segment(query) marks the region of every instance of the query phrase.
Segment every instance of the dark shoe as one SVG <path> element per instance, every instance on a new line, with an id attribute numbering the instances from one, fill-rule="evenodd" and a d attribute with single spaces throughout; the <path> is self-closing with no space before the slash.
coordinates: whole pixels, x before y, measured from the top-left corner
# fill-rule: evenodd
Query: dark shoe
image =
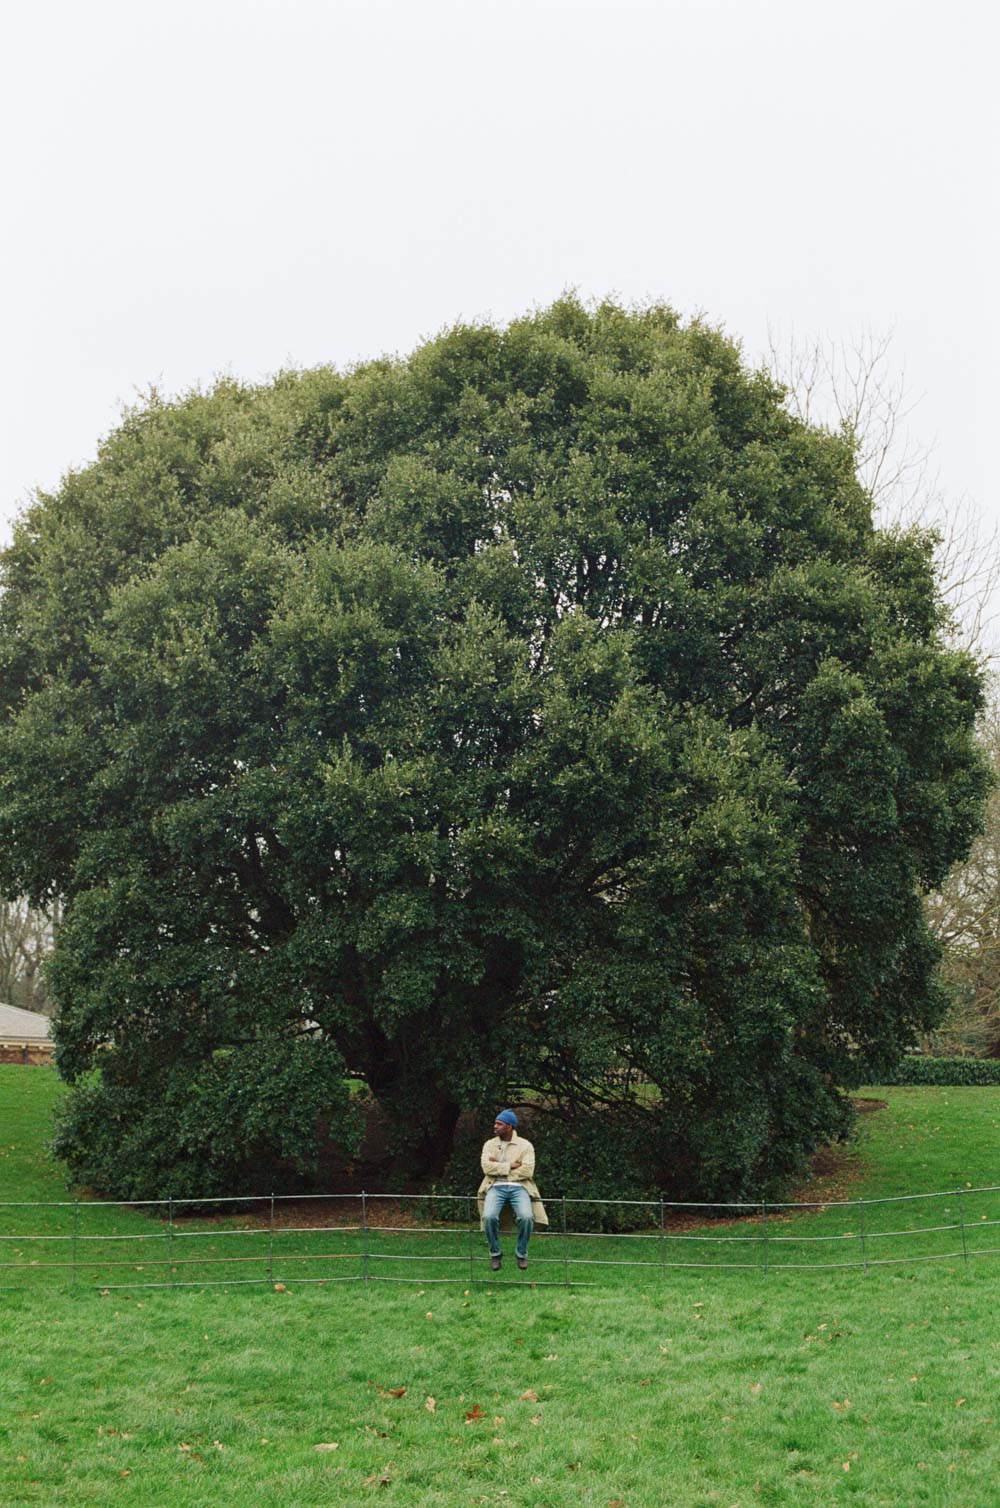
<path id="1" fill-rule="evenodd" d="M 523 1257 L 518 1255 L 516 1258 L 517 1265 L 519 1269 L 526 1270 L 528 1266 L 528 1260 L 526 1256 Z"/>
<path id="2" fill-rule="evenodd" d="M 492 1255 L 491 1253 L 490 1260 L 491 1266 L 494 1271 L 500 1270 L 502 1263 L 502 1255 Z"/>

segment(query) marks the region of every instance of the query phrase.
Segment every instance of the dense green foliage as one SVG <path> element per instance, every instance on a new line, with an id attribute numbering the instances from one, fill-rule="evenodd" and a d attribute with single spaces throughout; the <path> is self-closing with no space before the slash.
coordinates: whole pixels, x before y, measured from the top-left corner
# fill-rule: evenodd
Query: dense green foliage
<path id="1" fill-rule="evenodd" d="M 565 1117 L 609 1104 L 643 1136 L 662 1187 L 719 1196 L 779 1183 L 845 1122 L 840 1089 L 882 1073 L 942 1009 L 920 897 L 969 848 L 986 780 L 971 738 L 981 679 L 969 657 L 947 649 L 927 537 L 876 532 L 848 442 L 802 425 L 724 336 L 659 306 L 636 313 L 566 301 L 504 329 L 457 327 L 404 360 L 284 376 L 256 390 L 232 384 L 132 412 L 91 465 L 28 511 L 4 560 L 0 637 L 0 880 L 9 893 L 66 901 L 54 962 L 60 1071 L 80 1087 L 60 1143 L 79 1173 L 114 1191 L 250 1176 L 260 1158 L 280 1156 L 313 1120 L 346 1137 L 344 1072 L 361 1076 L 395 1122 L 409 1177 L 441 1172 L 461 1106 L 493 1107 L 521 1085 Z M 296 1066 L 274 1115 L 270 1069 L 297 1042 Z M 104 1125 L 129 1129 L 116 1173 Z"/>
<path id="2" fill-rule="evenodd" d="M 317 1169 L 322 1121 L 335 1115 L 339 1142 L 350 1151 L 359 1145 L 362 1121 L 340 1074 L 341 1061 L 335 1049 L 322 1040 L 265 1038 L 234 1048 L 220 1048 L 199 1062 L 167 1063 L 158 1074 L 154 1096 L 146 1075 L 130 1081 L 97 1072 L 78 1079 L 58 1124 L 53 1147 L 79 1181 L 135 1200 L 196 1192 L 201 1196 L 288 1189 Z"/>
<path id="3" fill-rule="evenodd" d="M 650 1141 L 657 1122 L 617 1107 L 605 1107 L 561 1117 L 535 1112 L 522 1117 L 521 1129 L 535 1147 L 543 1196 L 565 1195 L 574 1200 L 588 1201 L 568 1208 L 567 1220 L 570 1230 L 629 1230 L 658 1223 L 662 1170 L 671 1148 Z M 466 1187 L 472 1170 L 477 1169 L 483 1138 L 481 1128 L 461 1124 L 451 1160 L 440 1181 L 441 1189 L 451 1191 Z M 650 1201 L 640 1208 L 591 1201 Z M 561 1211 L 549 1212 L 555 1228 L 561 1222 Z"/>
<path id="4" fill-rule="evenodd" d="M 984 1059 L 967 1057 L 953 1058 L 937 1058 L 912 1055 L 903 1057 L 892 1071 L 884 1075 L 881 1082 L 887 1085 L 933 1086 L 1000 1085 L 1000 1059 Z"/>

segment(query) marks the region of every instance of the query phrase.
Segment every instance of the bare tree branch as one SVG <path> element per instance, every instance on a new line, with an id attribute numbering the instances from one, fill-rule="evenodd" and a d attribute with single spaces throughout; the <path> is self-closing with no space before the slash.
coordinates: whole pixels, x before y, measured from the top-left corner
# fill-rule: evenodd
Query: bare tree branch
<path id="1" fill-rule="evenodd" d="M 918 441 L 907 426 L 923 396 L 913 394 L 904 372 L 892 363 L 893 330 L 865 328 L 845 342 L 791 335 L 783 339 L 774 327 L 769 327 L 766 363 L 773 378 L 786 388 L 788 409 L 804 421 L 847 436 L 855 447 L 859 477 L 872 498 L 878 522 L 885 528 L 921 527 L 938 535 L 937 559 L 943 594 L 953 619 L 955 641 L 986 661 L 994 660 L 1000 577 L 1000 527 L 989 524 L 972 497 L 947 498 L 933 464 L 937 441 Z"/>
<path id="2" fill-rule="evenodd" d="M 944 1024 L 921 1043 L 926 1051 L 947 1055 L 955 1054 L 1000 1055 L 1000 687 L 994 678 L 991 697 L 980 723 L 980 739 L 998 782 L 990 796 L 985 815 L 983 832 L 976 840 L 966 862 L 952 871 L 941 891 L 927 898 L 927 922 L 945 950 L 941 976 L 954 1003 Z"/>
<path id="3" fill-rule="evenodd" d="M 12 901 L 0 901 L 0 1000 L 25 1009 L 48 1013 L 50 1008 L 45 984 L 44 965 L 51 951 L 59 918 L 59 906 L 45 911 L 34 909 L 23 897 Z"/>

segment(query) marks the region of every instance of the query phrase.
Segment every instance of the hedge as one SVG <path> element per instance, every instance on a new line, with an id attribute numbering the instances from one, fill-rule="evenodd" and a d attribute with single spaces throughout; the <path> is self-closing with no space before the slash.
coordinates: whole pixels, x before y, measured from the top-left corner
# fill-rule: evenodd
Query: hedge
<path id="1" fill-rule="evenodd" d="M 987 1059 L 967 1057 L 942 1058 L 913 1056 L 902 1059 L 894 1072 L 880 1078 L 879 1083 L 888 1086 L 925 1086 L 1000 1085 L 1000 1059 Z"/>

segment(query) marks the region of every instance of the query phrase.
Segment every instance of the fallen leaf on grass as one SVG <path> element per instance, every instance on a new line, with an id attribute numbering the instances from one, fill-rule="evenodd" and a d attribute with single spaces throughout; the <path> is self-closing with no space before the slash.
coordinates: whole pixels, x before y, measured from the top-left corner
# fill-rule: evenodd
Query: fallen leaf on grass
<path id="1" fill-rule="evenodd" d="M 433 1319 L 433 1311 L 427 1311 L 425 1316 L 428 1320 Z"/>
<path id="2" fill-rule="evenodd" d="M 538 1402 L 538 1395 L 535 1390 L 529 1388 L 520 1395 L 520 1399 L 524 1401 Z"/>
<path id="3" fill-rule="evenodd" d="M 339 1449 L 339 1442 L 322 1442 L 314 1445 L 314 1450 L 320 1452 L 331 1452 Z"/>
<path id="4" fill-rule="evenodd" d="M 542 1422 L 543 1415 L 540 1413 L 531 1416 L 530 1423 L 533 1425 L 537 1425 Z"/>
<path id="5" fill-rule="evenodd" d="M 487 1418 L 478 1403 L 470 1411 L 465 1412 L 465 1420 L 466 1424 L 479 1422 Z"/>
<path id="6" fill-rule="evenodd" d="M 544 1360 L 548 1362 L 557 1360 L 558 1358 L 557 1354 L 553 1353 L 545 1356 Z"/>
<path id="7" fill-rule="evenodd" d="M 274 1283 L 274 1291 L 279 1292 L 286 1292 L 287 1290 L 286 1285 L 282 1283 Z"/>
<path id="8" fill-rule="evenodd" d="M 382 1473 L 377 1472 L 364 1479 L 362 1485 L 370 1485 L 377 1484 L 381 1486 L 389 1485 L 391 1479 L 390 1474 L 390 1469 L 388 1466 L 384 1468 Z"/>
<path id="9" fill-rule="evenodd" d="M 406 1395 L 407 1389 L 404 1385 L 400 1387 L 392 1388 L 387 1390 L 379 1387 L 378 1391 L 381 1396 L 387 1396 L 397 1398 L 401 1398 Z"/>
<path id="10" fill-rule="evenodd" d="M 647 1377 L 640 1380 L 640 1387 L 646 1387 L 650 1386 L 651 1382 L 651 1378 Z"/>
<path id="11" fill-rule="evenodd" d="M 841 1412 L 849 1410 L 852 1406 L 849 1398 L 845 1398 L 842 1402 L 833 1401 L 832 1406 L 836 1411 Z"/>
<path id="12" fill-rule="evenodd" d="M 751 1393 L 758 1394 L 762 1391 L 762 1384 L 758 1382 L 751 1385 L 749 1389 Z"/>
<path id="13" fill-rule="evenodd" d="M 427 1396 L 425 1403 L 425 1410 L 432 1413 L 436 1411 L 436 1399 L 432 1396 Z"/>
<path id="14" fill-rule="evenodd" d="M 956 1402 L 955 1407 L 963 1406 L 966 1402 L 966 1398 L 959 1398 Z"/>

